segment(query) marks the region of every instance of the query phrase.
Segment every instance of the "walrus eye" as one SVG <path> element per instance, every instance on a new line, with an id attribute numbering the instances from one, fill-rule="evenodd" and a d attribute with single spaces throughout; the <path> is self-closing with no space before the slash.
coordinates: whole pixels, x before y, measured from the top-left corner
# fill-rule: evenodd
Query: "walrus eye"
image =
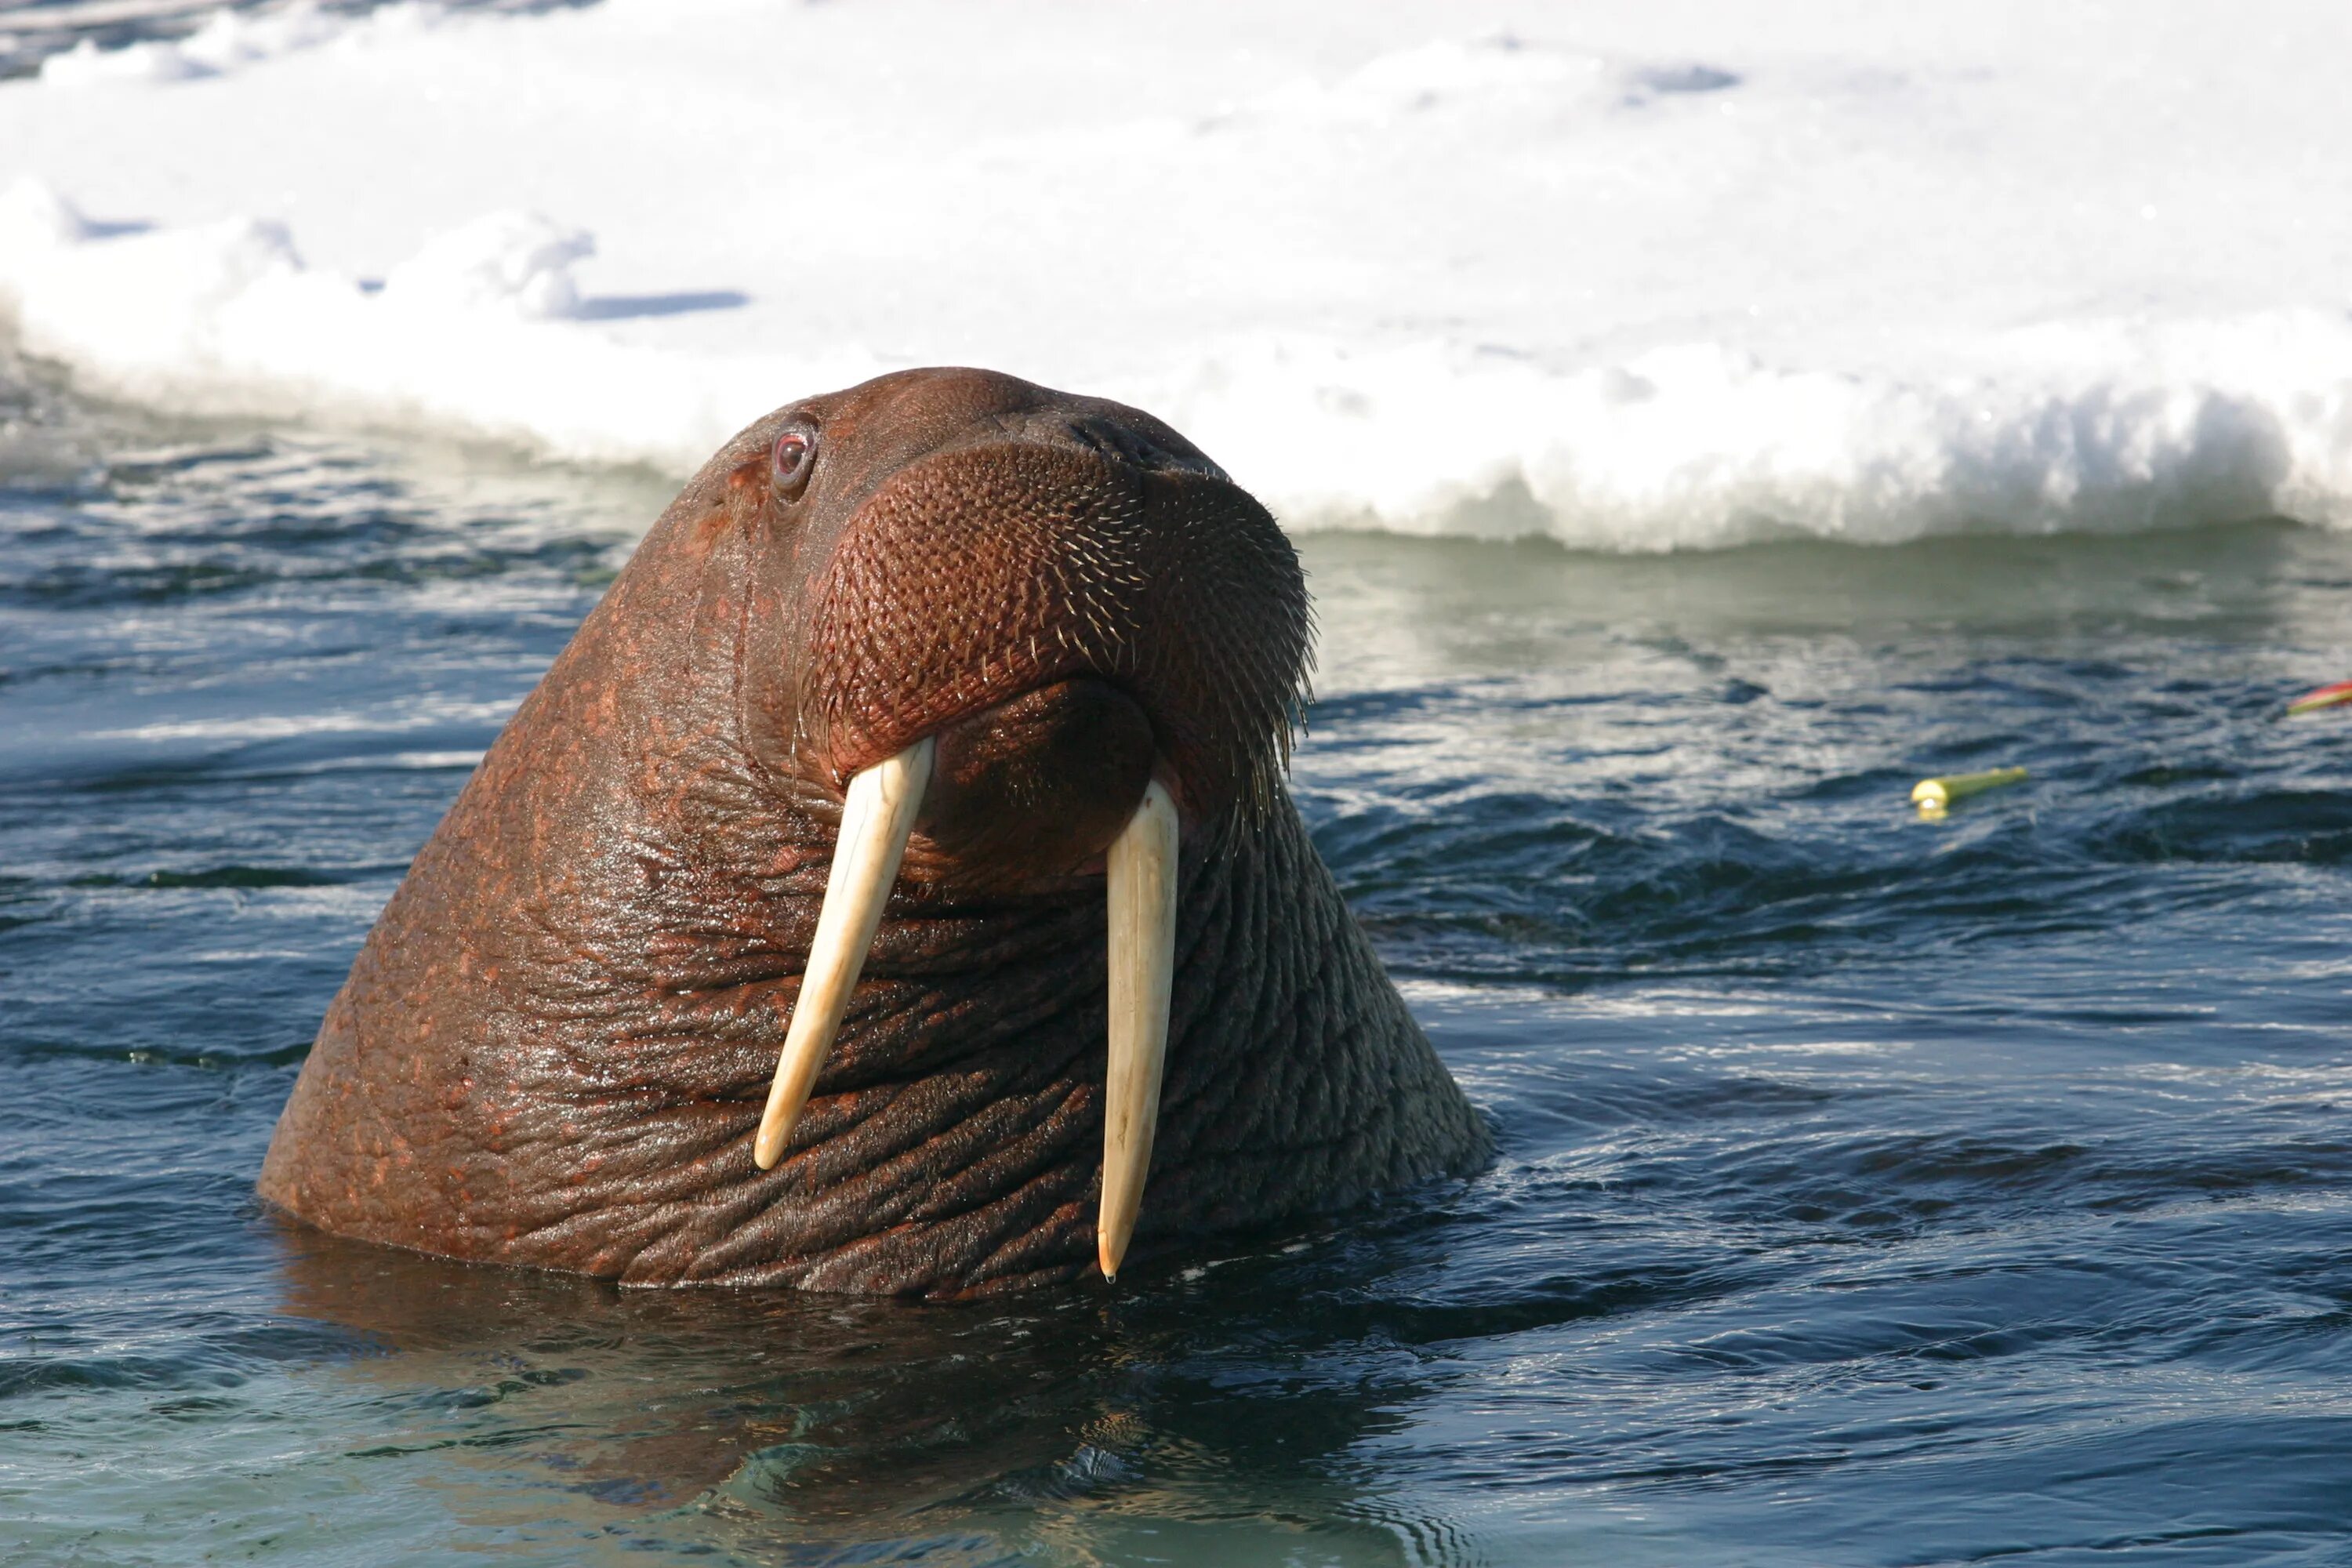
<path id="1" fill-rule="evenodd" d="M 778 437 L 773 448 L 772 462 L 774 493 L 784 500 L 797 497 L 806 487 L 815 458 L 817 432 L 814 425 L 804 422 L 796 422 L 787 426 Z"/>

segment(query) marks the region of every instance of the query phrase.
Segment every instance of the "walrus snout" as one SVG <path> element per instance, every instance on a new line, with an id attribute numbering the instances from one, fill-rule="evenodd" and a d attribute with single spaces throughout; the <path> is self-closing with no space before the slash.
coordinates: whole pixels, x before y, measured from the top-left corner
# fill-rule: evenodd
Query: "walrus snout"
<path id="1" fill-rule="evenodd" d="M 1277 789 L 1303 689 L 1309 640 L 1306 585 L 1294 551 L 1267 511 L 1205 461 L 1163 452 L 1100 417 L 1043 438 L 969 443 L 909 463 L 875 488 L 844 521 L 808 596 L 809 723 L 823 771 L 840 788 L 856 773 L 973 715 L 1074 679 L 1111 687 L 1139 713 L 1188 811 L 1266 810 Z"/>

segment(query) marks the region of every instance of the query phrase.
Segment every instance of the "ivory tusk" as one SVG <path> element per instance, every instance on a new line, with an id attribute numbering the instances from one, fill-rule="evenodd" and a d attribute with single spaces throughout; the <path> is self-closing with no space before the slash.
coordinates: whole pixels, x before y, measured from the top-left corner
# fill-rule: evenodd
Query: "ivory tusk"
<path id="1" fill-rule="evenodd" d="M 762 1171 L 778 1163 L 845 1014 L 893 884 L 932 771 L 936 746 L 928 736 L 886 761 L 856 774 L 849 783 L 828 881 L 801 988 L 757 1134 L 753 1158 Z"/>
<path id="2" fill-rule="evenodd" d="M 1156 1129 L 1169 1027 L 1176 923 L 1179 826 L 1176 809 L 1167 790 L 1155 780 L 1148 785 L 1140 805 L 1107 853 L 1108 1056 L 1106 1086 L 1105 1141 L 1098 1230 L 1098 1262 L 1106 1279 L 1115 1278 L 1131 1239 L 1150 1165 Z"/>

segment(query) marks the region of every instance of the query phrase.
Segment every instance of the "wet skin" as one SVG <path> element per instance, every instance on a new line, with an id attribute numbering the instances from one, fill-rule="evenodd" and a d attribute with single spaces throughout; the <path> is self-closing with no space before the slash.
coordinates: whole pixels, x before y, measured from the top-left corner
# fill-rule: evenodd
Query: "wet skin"
<path id="1" fill-rule="evenodd" d="M 325 1230 L 461 1258 L 575 1270 L 643 1284 L 709 1281 L 956 1297 L 1076 1278 L 1095 1271 L 1104 1136 L 1107 949 L 1103 860 L 1156 779 L 1181 817 L 1164 1079 L 1133 1257 L 1339 1208 L 1485 1161 L 1489 1137 L 1404 1009 L 1312 848 L 1281 782 L 1307 655 L 1307 595 L 1294 553 L 1268 515 L 1183 438 L 1144 413 L 979 371 L 908 371 L 782 409 L 739 435 L 688 485 L 490 751 L 392 900 L 330 1010 L 264 1163 L 262 1196 Z M 937 760 L 859 983 L 779 1163 L 760 1170 L 751 1142 L 808 960 L 852 781 L 926 741 Z"/>

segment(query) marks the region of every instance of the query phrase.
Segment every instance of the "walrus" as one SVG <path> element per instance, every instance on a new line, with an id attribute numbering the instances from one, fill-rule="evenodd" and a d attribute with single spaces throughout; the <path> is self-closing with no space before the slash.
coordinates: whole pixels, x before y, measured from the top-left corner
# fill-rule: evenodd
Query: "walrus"
<path id="1" fill-rule="evenodd" d="M 790 404 L 741 431 L 686 485 L 486 754 L 376 922 L 325 1018 L 275 1131 L 257 1184 L 266 1202 L 325 1231 L 467 1259 L 577 1271 L 632 1284 L 774 1285 L 951 1299 L 1118 1273 L 1124 1260 L 1335 1210 L 1484 1163 L 1491 1137 L 1413 1021 L 1310 842 L 1284 784 L 1311 656 L 1308 594 L 1297 555 L 1268 512 L 1174 429 L 1139 410 L 975 369 L 922 369 Z"/>

